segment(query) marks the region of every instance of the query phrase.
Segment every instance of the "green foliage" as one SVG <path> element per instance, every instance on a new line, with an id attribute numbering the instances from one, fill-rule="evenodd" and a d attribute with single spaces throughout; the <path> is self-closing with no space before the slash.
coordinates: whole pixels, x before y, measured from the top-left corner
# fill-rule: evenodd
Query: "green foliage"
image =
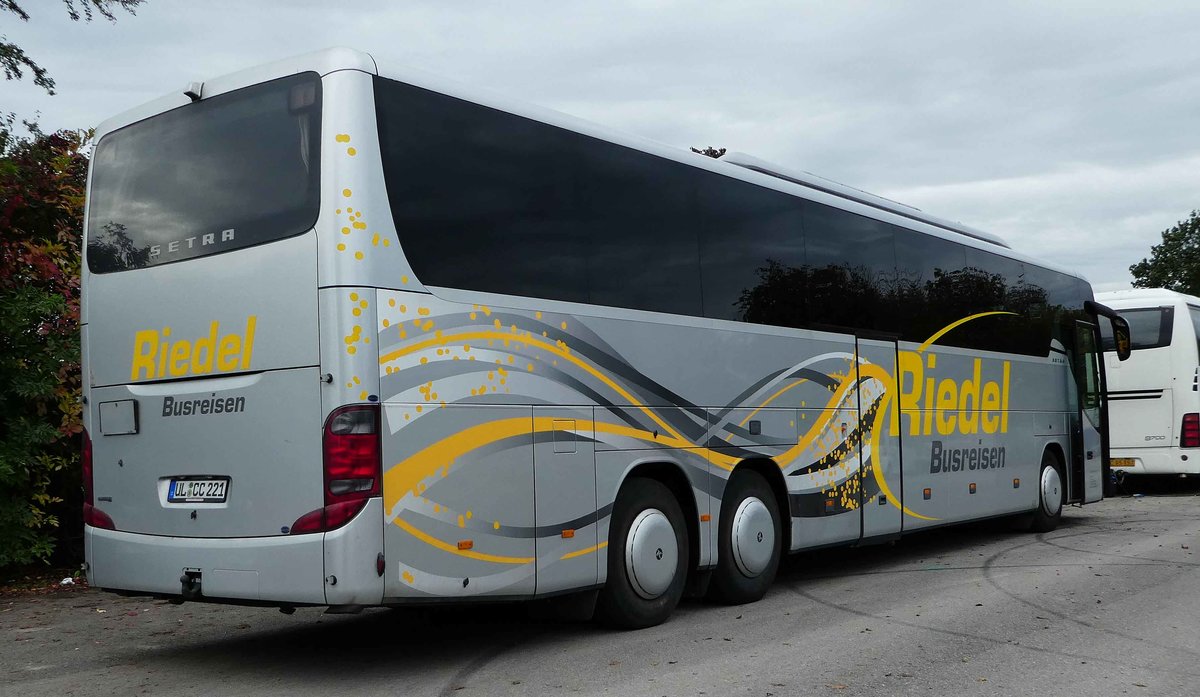
<path id="1" fill-rule="evenodd" d="M 3 71 L 7 80 L 23 79 L 25 69 L 32 73 L 35 85 L 44 88 L 49 94 L 54 94 L 55 83 L 44 68 L 40 66 L 17 45 L 7 41 L 7 37 L 0 35 L 0 67 Z M 63 0 L 69 18 L 74 21 L 91 21 L 98 15 L 111 21 L 115 21 L 114 9 L 119 8 L 133 14 L 136 7 L 145 0 Z M 18 0 L 0 0 L 0 11 L 6 11 L 14 15 L 23 22 L 28 22 L 30 15 L 23 8 Z"/>
<path id="2" fill-rule="evenodd" d="M 1192 295 L 1200 295 L 1200 211 L 1193 210 L 1188 218 L 1162 233 L 1162 242 L 1152 247 L 1150 256 L 1131 266 L 1130 271 L 1134 278 L 1133 286 L 1140 288 L 1164 288 Z"/>
<path id="3" fill-rule="evenodd" d="M 32 134 L 22 138 L 13 133 L 13 116 L 0 119 L 0 567 L 47 560 L 54 549 L 60 524 L 72 530 L 78 529 L 81 494 L 79 465 L 80 403 L 79 282 L 81 229 L 87 162 L 84 152 L 90 132 L 41 133 L 34 124 L 25 124 Z"/>

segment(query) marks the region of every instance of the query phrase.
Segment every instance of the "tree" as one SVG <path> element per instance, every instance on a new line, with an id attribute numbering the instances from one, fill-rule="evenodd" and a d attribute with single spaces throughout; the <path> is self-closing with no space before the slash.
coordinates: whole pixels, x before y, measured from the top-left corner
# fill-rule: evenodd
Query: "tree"
<path id="1" fill-rule="evenodd" d="M 61 519 L 66 523 L 62 529 L 79 530 L 82 499 L 79 468 L 81 391 L 79 329 L 79 283 L 81 230 L 90 132 L 42 133 L 35 124 L 25 123 L 29 136 L 14 135 L 12 115 L 0 119 L 0 567 L 48 559 L 55 545 Z"/>
<path id="2" fill-rule="evenodd" d="M 726 152 L 726 148 L 717 148 L 710 146 L 703 149 L 698 149 L 692 146 L 690 150 L 695 153 L 704 155 L 716 159 L 722 157 Z"/>
<path id="3" fill-rule="evenodd" d="M 1133 286 L 1139 288 L 1164 288 L 1192 295 L 1200 295 L 1200 211 L 1193 210 L 1188 218 L 1162 233 L 1162 242 L 1152 247 L 1150 256 L 1133 265 L 1129 269 L 1134 278 Z"/>
<path id="4" fill-rule="evenodd" d="M 0 35 L 0 66 L 4 69 L 6 80 L 23 79 L 26 68 L 33 75 L 34 84 L 46 89 L 49 94 L 54 94 L 55 83 L 44 68 L 40 66 L 17 45 L 7 41 L 7 36 Z M 90 22 L 98 15 L 111 21 L 115 21 L 114 9 L 122 9 L 135 15 L 135 8 L 145 0 L 63 0 L 69 17 L 73 21 L 82 21 Z M 17 0 L 0 0 L 0 10 L 15 14 L 22 22 L 28 22 L 30 17 Z"/>

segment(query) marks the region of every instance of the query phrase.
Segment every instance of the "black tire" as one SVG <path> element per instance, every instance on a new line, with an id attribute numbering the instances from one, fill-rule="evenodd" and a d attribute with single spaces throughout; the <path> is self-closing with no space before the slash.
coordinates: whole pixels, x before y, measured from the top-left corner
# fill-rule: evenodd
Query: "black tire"
<path id="1" fill-rule="evenodd" d="M 1060 523 L 1066 496 L 1065 480 L 1063 476 L 1063 468 L 1056 455 L 1047 449 L 1043 455 L 1037 483 L 1038 491 L 1038 508 L 1033 512 L 1029 527 L 1032 532 L 1048 532 L 1054 530 Z M 1042 484 L 1048 475 L 1047 470 L 1052 471 L 1056 476 L 1058 482 L 1057 491 L 1057 501 L 1053 500 L 1054 493 L 1050 493 L 1051 499 L 1047 499 L 1047 487 Z"/>
<path id="2" fill-rule="evenodd" d="M 658 625 L 668 619 L 682 597 L 691 561 L 687 525 L 680 506 L 671 491 L 658 481 L 634 476 L 626 481 L 619 492 L 613 511 L 609 534 L 607 579 L 596 603 L 596 620 L 607 626 L 623 629 L 638 629 Z M 645 598 L 636 590 L 627 565 L 626 546 L 631 527 L 641 514 L 655 509 L 666 517 L 674 533 L 677 552 L 674 574 L 667 588 L 654 598 Z"/>
<path id="3" fill-rule="evenodd" d="M 751 470 L 738 470 L 731 477 L 726 486 L 721 508 L 718 538 L 718 561 L 709 588 L 709 597 L 715 601 L 733 605 L 755 602 L 765 595 L 774 581 L 780 561 L 783 537 L 781 520 L 777 502 L 773 492 L 762 475 Z M 743 503 L 756 498 L 769 512 L 774 532 L 769 562 L 753 576 L 745 571 L 735 555 L 733 533 L 735 518 Z"/>

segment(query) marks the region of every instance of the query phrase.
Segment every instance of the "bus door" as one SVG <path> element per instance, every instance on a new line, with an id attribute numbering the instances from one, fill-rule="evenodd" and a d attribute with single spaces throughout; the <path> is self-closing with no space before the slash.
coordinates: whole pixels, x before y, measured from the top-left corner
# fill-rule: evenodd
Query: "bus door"
<path id="1" fill-rule="evenodd" d="M 1068 392 L 1073 395 L 1071 419 L 1071 446 L 1068 499 L 1088 503 L 1101 500 L 1103 491 L 1103 465 L 1101 431 L 1101 389 L 1097 335 L 1097 325 L 1085 321 L 1075 320 L 1071 362 L 1073 385 L 1068 385 Z"/>
<path id="2" fill-rule="evenodd" d="M 902 478 L 900 429 L 890 429 L 888 421 L 889 415 L 898 414 L 895 402 L 898 397 L 897 368 L 898 345 L 894 338 L 868 338 L 860 335 L 856 337 L 857 375 L 859 411 L 858 445 L 861 465 L 859 497 L 862 513 L 862 539 L 866 541 L 876 537 L 899 533 L 902 525 Z"/>

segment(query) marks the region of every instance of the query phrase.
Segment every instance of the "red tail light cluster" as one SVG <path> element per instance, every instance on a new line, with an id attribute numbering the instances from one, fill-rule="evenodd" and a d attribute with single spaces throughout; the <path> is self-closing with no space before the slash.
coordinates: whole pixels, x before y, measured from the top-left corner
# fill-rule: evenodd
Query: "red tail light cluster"
<path id="1" fill-rule="evenodd" d="M 329 531 L 344 525 L 362 510 L 369 499 L 381 495 L 381 445 L 379 405 L 351 405 L 335 410 L 327 420 L 323 435 L 324 506 L 301 517 L 291 526 L 289 532 L 295 534 Z"/>
<path id="2" fill-rule="evenodd" d="M 84 491 L 83 518 L 85 525 L 106 529 L 115 530 L 115 525 L 112 518 L 94 506 L 94 488 L 92 444 L 88 433 L 85 429 L 82 434 L 83 440 L 83 445 L 81 457 L 82 463 L 82 475 Z"/>
<path id="3" fill-rule="evenodd" d="M 1188 413 L 1183 416 L 1181 431 L 1180 447 L 1191 448 L 1200 447 L 1200 413 Z"/>

